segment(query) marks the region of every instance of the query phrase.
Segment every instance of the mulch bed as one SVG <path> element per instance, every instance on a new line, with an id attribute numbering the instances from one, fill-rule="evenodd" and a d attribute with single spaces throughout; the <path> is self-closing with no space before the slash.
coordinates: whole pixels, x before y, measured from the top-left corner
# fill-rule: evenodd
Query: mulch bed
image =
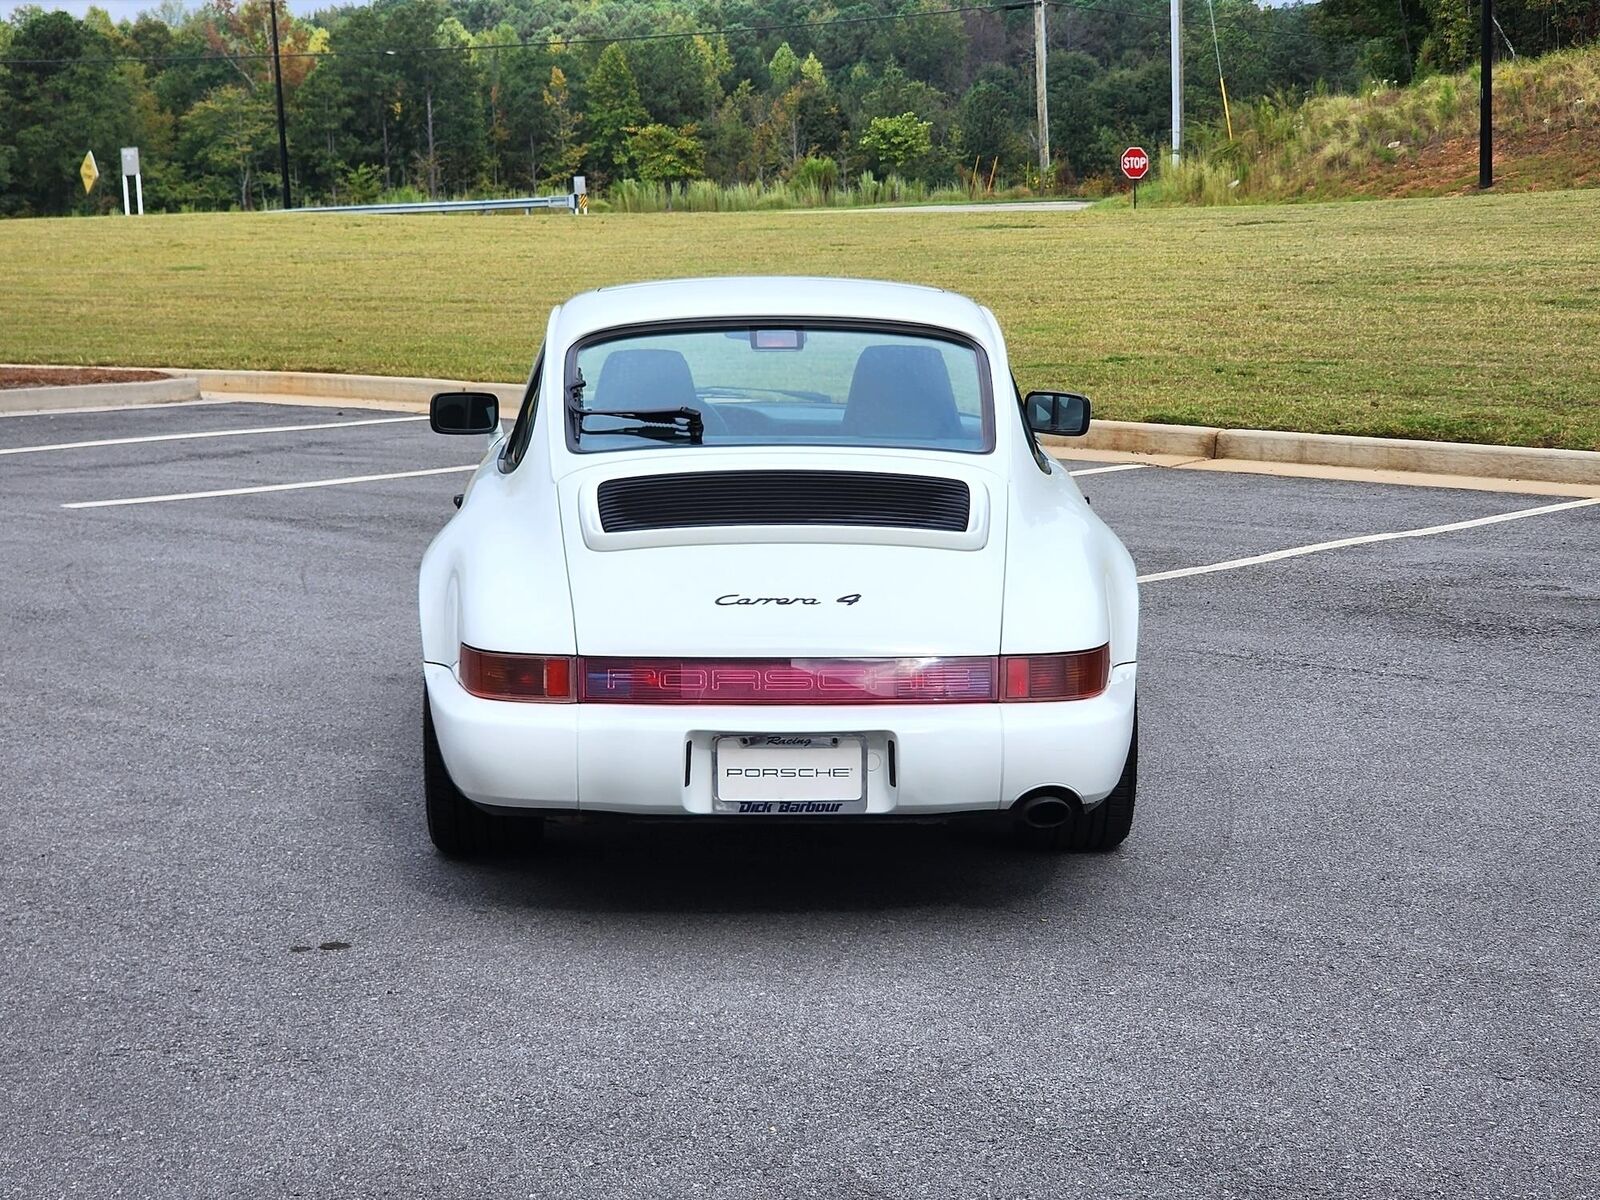
<path id="1" fill-rule="evenodd" d="M 0 366 L 0 390 L 24 388 L 152 381 L 170 378 L 167 374 L 155 371 L 89 367 L 54 368 L 50 367 L 18 367 Z"/>

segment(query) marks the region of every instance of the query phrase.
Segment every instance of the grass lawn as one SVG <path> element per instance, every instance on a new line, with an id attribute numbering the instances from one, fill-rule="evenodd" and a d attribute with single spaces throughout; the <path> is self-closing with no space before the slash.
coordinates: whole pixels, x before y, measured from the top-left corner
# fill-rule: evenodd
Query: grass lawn
<path id="1" fill-rule="evenodd" d="M 1086 390 L 1101 417 L 1600 449 L 1600 191 L 1275 207 L 1099 209 L 1077 213 L 955 213 L 789 212 L 725 214 L 360 217 L 226 214 L 0 222 L 0 361 L 327 370 L 505 380 L 522 379 L 542 337 L 550 305 L 578 291 L 620 281 L 681 275 L 789 272 L 905 279 L 959 290 L 994 308 L 1007 332 L 1020 383 Z"/>

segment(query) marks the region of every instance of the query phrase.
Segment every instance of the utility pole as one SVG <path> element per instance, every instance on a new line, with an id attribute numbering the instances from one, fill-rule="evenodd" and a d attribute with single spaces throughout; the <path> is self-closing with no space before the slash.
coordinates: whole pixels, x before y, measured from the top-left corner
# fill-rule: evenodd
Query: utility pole
<path id="1" fill-rule="evenodd" d="M 1035 0 L 1034 8 L 1035 60 L 1035 80 L 1038 133 L 1039 164 L 1041 184 L 1045 183 L 1051 166 L 1047 96 L 1047 57 L 1045 0 Z"/>
<path id="2" fill-rule="evenodd" d="M 276 95 L 277 129 L 278 133 L 282 204 L 285 210 L 292 208 L 291 199 L 282 76 L 277 14 L 278 0 L 268 0 L 271 17 L 271 31 L 273 58 L 273 70 Z"/>
<path id="3" fill-rule="evenodd" d="M 1491 188 L 1493 183 L 1493 114 L 1492 91 L 1493 36 L 1494 28 L 1493 0 L 1480 0 L 1481 14 L 1480 119 L 1479 152 L 1479 186 L 1482 191 Z"/>
<path id="4" fill-rule="evenodd" d="M 1181 155 L 1183 124 L 1182 8 L 1182 0 L 1171 0 L 1170 21 L 1171 31 L 1171 158 L 1173 165 L 1178 165 Z"/>

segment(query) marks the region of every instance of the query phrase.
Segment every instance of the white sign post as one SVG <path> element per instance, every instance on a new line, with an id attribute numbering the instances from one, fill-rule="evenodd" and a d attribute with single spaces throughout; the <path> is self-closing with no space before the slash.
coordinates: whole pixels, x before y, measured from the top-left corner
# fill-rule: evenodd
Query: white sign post
<path id="1" fill-rule="evenodd" d="M 574 215 L 587 215 L 588 209 L 588 201 L 586 176 L 577 175 L 573 177 L 572 190 L 572 211 Z"/>
<path id="2" fill-rule="evenodd" d="M 138 215 L 143 215 L 142 180 L 140 169 L 139 151 L 137 147 L 122 147 L 121 152 L 121 171 L 124 214 L 129 215 L 129 200 L 128 177 L 133 176 L 135 183 L 135 191 Z"/>

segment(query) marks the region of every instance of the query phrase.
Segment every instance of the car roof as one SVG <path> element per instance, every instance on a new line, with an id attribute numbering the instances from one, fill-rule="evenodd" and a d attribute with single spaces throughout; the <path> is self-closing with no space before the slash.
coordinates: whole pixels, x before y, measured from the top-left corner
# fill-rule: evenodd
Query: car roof
<path id="1" fill-rule="evenodd" d="M 796 276 L 737 276 L 653 281 L 605 287 L 576 296 L 562 306 L 558 320 L 563 338 L 569 342 L 599 331 L 620 326 L 689 319 L 792 318 L 899 321 L 953 330 L 985 343 L 991 340 L 992 322 L 984 309 L 972 300 L 955 293 L 925 286 L 874 280 Z"/>

